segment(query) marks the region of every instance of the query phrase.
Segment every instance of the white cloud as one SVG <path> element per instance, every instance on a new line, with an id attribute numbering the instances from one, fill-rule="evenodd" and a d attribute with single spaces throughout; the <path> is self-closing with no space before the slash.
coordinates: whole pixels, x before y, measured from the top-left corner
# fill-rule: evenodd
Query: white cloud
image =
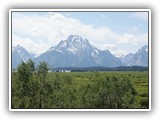
<path id="1" fill-rule="evenodd" d="M 104 44 L 103 47 L 103 49 L 108 50 L 117 57 L 119 57 L 126 54 L 127 53 L 123 50 L 118 49 L 118 46 L 115 44 Z"/>
<path id="2" fill-rule="evenodd" d="M 148 20 L 148 12 L 136 12 L 132 14 L 132 17 L 136 17 L 141 19 L 144 20 Z"/>
<path id="3" fill-rule="evenodd" d="M 104 44 L 103 49 L 112 50 L 110 51 L 115 50 L 118 48 L 116 48 L 116 44 Z"/>
<path id="4" fill-rule="evenodd" d="M 13 47 L 18 46 L 16 45 L 20 45 L 25 48 L 25 49 L 31 53 L 33 53 L 37 55 L 41 54 L 41 53 L 46 51 L 50 46 L 47 44 L 46 44 L 40 40 L 42 42 L 37 43 L 39 44 L 33 42 L 31 39 L 27 38 L 22 38 L 14 34 L 12 36 L 12 43 Z"/>
<path id="5" fill-rule="evenodd" d="M 147 45 L 148 38 L 148 34 L 144 33 L 146 34 L 141 34 L 135 35 L 126 33 L 122 35 L 121 35 L 118 41 L 120 43 L 129 44 L 134 45 L 141 44 L 139 43 L 145 44 L 146 43 Z"/>
<path id="6" fill-rule="evenodd" d="M 54 45 L 55 42 L 60 40 L 65 39 L 71 34 L 78 34 L 90 40 L 95 44 L 101 42 L 102 44 L 109 40 L 114 40 L 117 38 L 117 34 L 116 34 L 109 29 L 105 27 L 93 27 L 95 26 L 85 24 L 80 21 L 71 18 L 65 17 L 58 13 L 50 13 L 46 16 L 27 16 L 20 14 L 19 13 L 17 18 L 17 15 L 15 18 L 13 15 L 13 32 L 16 34 L 24 34 L 30 37 L 43 38 L 47 38 L 47 42 Z"/>
<path id="7" fill-rule="evenodd" d="M 30 51 L 39 54 L 43 52 L 48 48 L 55 45 L 61 40 L 65 40 L 69 35 L 73 34 L 77 34 L 83 37 L 83 38 L 87 38 L 92 44 L 102 50 L 105 43 L 106 44 L 111 44 L 115 43 L 119 45 L 120 44 L 130 44 L 135 43 L 137 44 L 145 41 L 147 43 L 146 41 L 147 37 L 145 34 L 135 35 L 126 33 L 121 35 L 121 34 L 114 32 L 110 29 L 105 26 L 103 27 L 97 27 L 83 23 L 80 21 L 76 19 L 70 18 L 69 16 L 65 17 L 59 13 L 53 12 L 49 12 L 48 14 L 44 15 L 27 15 L 20 13 L 13 13 L 12 23 L 12 27 L 13 31 L 15 37 L 13 41 L 14 44 L 20 44 Z M 136 26 L 134 29 L 137 30 Z M 123 52 L 125 51 L 121 51 L 121 53 Z M 110 46 L 113 47 L 115 46 Z M 117 52 L 118 54 L 118 49 Z"/>
<path id="8" fill-rule="evenodd" d="M 123 50 L 117 50 L 112 52 L 116 57 L 120 57 L 127 54 L 127 52 Z"/>
<path id="9" fill-rule="evenodd" d="M 121 36 L 120 35 L 119 43 L 128 43 L 132 41 L 135 41 L 136 43 L 136 39 L 137 40 L 135 36 L 131 34 L 126 34 L 128 33 L 124 34 Z"/>

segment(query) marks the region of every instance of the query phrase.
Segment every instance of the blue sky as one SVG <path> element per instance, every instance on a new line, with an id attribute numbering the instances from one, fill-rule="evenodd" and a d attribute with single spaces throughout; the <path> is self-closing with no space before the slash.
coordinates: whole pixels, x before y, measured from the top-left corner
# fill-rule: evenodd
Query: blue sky
<path id="1" fill-rule="evenodd" d="M 113 31 L 122 33 L 126 32 L 124 28 L 122 27 L 138 27 L 140 28 L 138 32 L 137 30 L 137 33 L 142 33 L 147 32 L 148 25 L 148 21 L 144 19 L 141 18 L 141 19 L 135 17 L 135 12 L 79 12 L 77 15 L 77 12 L 71 12 L 69 13 L 67 12 L 63 13 L 62 14 L 67 17 L 68 16 L 79 20 L 83 22 L 84 23 L 94 25 L 98 27 L 101 26 L 105 26 L 109 27 Z"/>
<path id="2" fill-rule="evenodd" d="M 12 23 L 13 39 L 12 37 L 13 46 L 20 45 L 26 48 L 30 52 L 37 54 L 44 52 L 52 46 L 55 46 L 61 40 L 67 39 L 68 35 L 72 34 L 76 34 L 88 39 L 94 46 L 102 50 L 109 49 L 114 55 L 119 56 L 130 53 L 134 53 L 141 47 L 148 44 L 148 12 L 12 12 Z"/>

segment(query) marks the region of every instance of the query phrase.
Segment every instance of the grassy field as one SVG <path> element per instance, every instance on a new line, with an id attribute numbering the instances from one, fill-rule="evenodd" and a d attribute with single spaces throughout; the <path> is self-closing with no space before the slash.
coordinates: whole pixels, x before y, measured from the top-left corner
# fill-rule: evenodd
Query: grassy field
<path id="1" fill-rule="evenodd" d="M 109 72 L 110 71 L 106 72 L 79 72 L 59 73 L 58 72 L 56 73 L 52 72 L 54 73 L 48 73 L 48 79 L 56 78 L 54 77 L 57 75 L 64 77 L 62 76 L 68 76 L 72 77 L 73 81 L 74 79 L 74 84 L 81 84 L 90 82 L 91 79 L 92 81 L 93 76 L 95 76 L 97 74 L 101 76 L 109 76 L 107 77 L 115 76 L 119 78 L 126 78 L 130 79 L 138 93 L 141 94 L 146 93 L 147 95 L 148 91 L 148 71 L 143 72 L 139 72 L 135 71 L 136 72 L 130 71 L 126 71 L 120 72 L 116 71 L 112 72 L 114 71 Z"/>
<path id="2" fill-rule="evenodd" d="M 140 72 L 129 71 L 119 72 L 114 71 L 110 72 L 77 72 L 61 73 L 55 72 L 47 73 L 45 80 L 41 80 L 41 77 L 34 74 L 31 76 L 27 85 L 31 87 L 25 87 L 29 93 L 25 95 L 25 96 L 19 93 L 21 89 L 25 89 L 20 86 L 21 82 L 18 77 L 18 73 L 13 73 L 12 84 L 12 107 L 15 108 L 97 108 L 99 109 L 104 108 L 108 109 L 113 108 L 148 108 L 148 71 Z M 22 103 L 23 100 L 27 103 Z M 22 94 L 25 90 L 22 90 Z"/>

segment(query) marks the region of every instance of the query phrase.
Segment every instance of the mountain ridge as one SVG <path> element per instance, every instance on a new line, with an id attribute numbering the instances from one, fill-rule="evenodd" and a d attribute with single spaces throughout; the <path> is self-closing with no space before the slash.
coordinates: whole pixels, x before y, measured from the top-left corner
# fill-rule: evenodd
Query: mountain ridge
<path id="1" fill-rule="evenodd" d="M 75 35 L 70 35 L 66 40 L 62 40 L 57 46 L 52 47 L 46 52 L 42 54 L 42 55 L 35 59 L 36 63 L 40 61 L 44 61 L 49 63 L 49 65 L 57 67 L 82 67 L 99 66 L 104 66 L 113 67 L 121 65 L 123 65 L 121 61 L 116 57 L 113 55 L 108 51 L 102 51 L 90 44 L 88 40 L 87 39 L 83 39 L 81 36 Z M 62 61 L 59 61 L 60 60 Z"/>
<path id="2" fill-rule="evenodd" d="M 144 46 L 142 46 L 135 54 L 131 53 L 128 54 L 120 58 L 123 63 L 127 66 L 131 66 L 135 65 L 142 66 L 148 66 L 148 46 L 146 45 Z"/>
<path id="3" fill-rule="evenodd" d="M 23 47 L 19 45 L 17 46 L 12 48 L 12 67 L 15 68 L 19 65 L 17 64 L 19 64 L 23 61 L 26 62 L 30 59 L 33 59 L 34 57 L 34 55 L 30 53 Z"/>
<path id="4" fill-rule="evenodd" d="M 131 53 L 124 56 L 120 58 L 115 57 L 109 50 L 100 50 L 91 44 L 90 43 L 88 39 L 83 39 L 81 36 L 77 35 L 70 35 L 66 40 L 62 40 L 55 46 L 50 47 L 47 51 L 43 53 L 36 57 L 29 53 L 26 49 L 21 46 L 18 46 L 14 48 L 12 48 L 12 57 L 13 55 L 12 63 L 13 68 L 16 68 L 18 64 L 22 61 L 26 62 L 28 59 L 32 59 L 36 64 L 37 65 L 41 62 L 45 62 L 51 67 L 86 67 L 99 66 L 110 67 L 127 66 L 131 66 L 138 65 L 143 66 L 143 64 L 140 64 L 140 58 L 145 57 L 145 59 L 142 59 L 143 60 L 146 62 L 143 63 L 147 63 L 148 61 L 149 60 L 146 61 L 146 57 L 148 58 L 148 51 L 148 47 L 144 47 L 143 50 L 139 49 L 135 54 Z M 139 60 L 139 62 L 136 63 L 136 59 Z M 144 53 L 145 54 L 147 53 L 147 55 L 142 55 L 140 55 Z M 135 57 L 135 55 L 138 56 L 142 56 L 140 57 Z M 144 48 L 145 50 L 146 52 L 144 52 Z M 132 61 L 133 59 L 134 57 L 134 61 Z M 130 63 L 134 62 L 133 63 L 133 64 Z"/>

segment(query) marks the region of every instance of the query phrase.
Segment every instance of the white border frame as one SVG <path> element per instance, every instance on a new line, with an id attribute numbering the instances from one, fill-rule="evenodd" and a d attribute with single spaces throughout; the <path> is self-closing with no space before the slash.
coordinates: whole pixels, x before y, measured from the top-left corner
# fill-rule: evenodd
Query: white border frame
<path id="1" fill-rule="evenodd" d="M 10 9 L 9 12 L 9 110 L 12 111 L 150 111 L 151 109 L 151 10 L 149 9 Z M 115 11 L 126 12 L 141 12 L 145 11 L 149 13 L 149 16 L 148 21 L 149 19 L 148 25 L 149 29 L 148 30 L 148 39 L 149 55 L 149 79 L 149 109 L 12 109 L 11 106 L 11 70 L 11 52 L 12 48 L 11 44 L 12 38 L 11 27 L 12 18 L 11 13 L 15 11 L 22 11 L 26 12 L 31 11 L 39 12 L 37 11 L 45 12 L 49 11 L 70 12 L 88 12 L 93 12 L 104 11 L 108 12 L 110 11 L 117 12 Z"/>

